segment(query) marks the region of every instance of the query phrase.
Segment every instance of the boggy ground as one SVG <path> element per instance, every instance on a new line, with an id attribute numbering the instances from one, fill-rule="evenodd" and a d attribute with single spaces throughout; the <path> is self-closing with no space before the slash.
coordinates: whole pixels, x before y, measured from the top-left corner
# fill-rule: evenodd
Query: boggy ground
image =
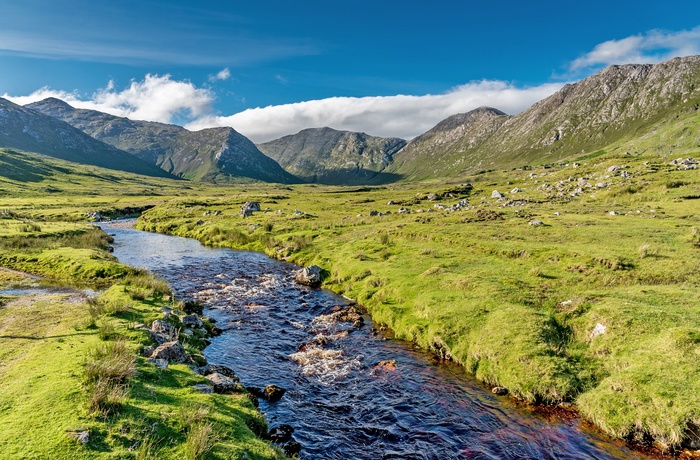
<path id="1" fill-rule="evenodd" d="M 253 186 L 169 201 L 143 214 L 137 226 L 143 229 L 197 238 L 205 244 L 257 250 L 301 264 L 317 264 L 328 271 L 324 286 L 365 304 L 376 321 L 392 327 L 396 335 L 456 361 L 486 383 L 506 387 L 514 397 L 538 403 L 574 402 L 582 414 L 609 434 L 637 442 L 655 441 L 660 449 L 700 448 L 697 427 L 700 422 L 700 301 L 698 275 L 700 268 L 700 223 L 697 212 L 700 178 L 694 160 L 670 164 L 677 157 L 657 150 L 638 151 L 624 145 L 610 152 L 601 151 L 560 164 L 484 173 L 454 181 L 357 188 L 314 186 Z M 245 218 L 239 214 L 242 203 L 259 200 L 262 211 Z"/>

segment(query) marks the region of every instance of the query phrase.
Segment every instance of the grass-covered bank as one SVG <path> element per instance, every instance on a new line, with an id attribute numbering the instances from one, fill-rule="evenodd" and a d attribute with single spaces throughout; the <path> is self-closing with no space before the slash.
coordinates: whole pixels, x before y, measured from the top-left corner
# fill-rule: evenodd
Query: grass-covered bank
<path id="1" fill-rule="evenodd" d="M 655 439 L 661 447 L 695 446 L 694 427 L 700 420 L 700 298 L 697 274 L 700 269 L 700 228 L 694 198 L 700 195 L 698 171 L 669 164 L 674 157 L 655 151 L 627 153 L 624 146 L 616 151 L 599 152 L 559 165 L 480 174 L 461 181 L 473 183 L 472 190 L 459 184 L 427 183 L 351 189 L 316 186 L 246 186 L 221 197 L 201 195 L 196 197 L 172 200 L 145 213 L 139 221 L 139 228 L 196 238 L 209 245 L 258 250 L 302 264 L 316 263 L 330 272 L 324 286 L 357 300 L 369 309 L 375 320 L 392 328 L 398 336 L 457 361 L 484 382 L 507 387 L 514 396 L 528 401 L 549 403 L 576 402 L 582 413 L 611 435 L 632 440 Z M 243 219 L 239 212 L 244 201 L 259 201 L 263 211 Z M 496 189 L 504 198 L 491 196 Z"/>
<path id="2" fill-rule="evenodd" d="M 258 459 L 283 458 L 280 452 L 255 434 L 265 433 L 266 423 L 245 394 L 218 395 L 201 393 L 191 387 L 208 381 L 184 364 L 170 364 L 166 370 L 156 367 L 138 353 L 152 343 L 149 332 L 141 326 L 163 316 L 163 307 L 174 307 L 166 284 L 145 273 L 119 264 L 106 250 L 109 240 L 100 230 L 84 225 L 45 221 L 29 225 L 30 218 L 6 217 L 0 221 L 0 228 L 9 229 L 0 239 L 0 265 L 44 276 L 53 285 L 66 283 L 105 289 L 97 298 L 89 298 L 78 290 L 49 289 L 44 292 L 0 298 L 0 459 L 32 458 L 55 459 L 96 458 L 253 458 Z M 0 270 L 0 289 L 13 286 L 32 286 L 43 282 L 14 271 Z M 204 342 L 196 338 L 184 343 L 189 353 L 196 356 Z"/>

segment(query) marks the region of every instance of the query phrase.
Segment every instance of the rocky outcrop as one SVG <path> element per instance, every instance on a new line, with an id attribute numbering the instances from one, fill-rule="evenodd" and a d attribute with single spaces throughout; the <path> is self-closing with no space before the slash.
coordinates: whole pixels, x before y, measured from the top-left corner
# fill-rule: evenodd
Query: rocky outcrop
<path id="1" fill-rule="evenodd" d="M 98 140 L 127 152 L 174 175 L 192 180 L 223 181 L 249 179 L 278 183 L 294 183 L 300 181 L 285 171 L 273 160 L 261 153 L 251 141 L 231 128 L 227 127 L 190 131 L 180 126 L 153 122 L 131 120 L 92 110 L 76 109 L 56 98 L 49 98 L 26 106 L 33 110 L 65 122 Z"/>
<path id="2" fill-rule="evenodd" d="M 316 265 L 311 265 L 311 266 L 303 268 L 297 271 L 295 275 L 295 281 L 300 284 L 314 287 L 320 285 L 322 281 L 322 268 Z"/>
<path id="3" fill-rule="evenodd" d="M 168 362 L 183 363 L 189 361 L 189 357 L 182 344 L 178 341 L 170 341 L 172 342 L 167 342 L 157 347 L 152 354 L 150 358 L 167 360 Z"/>
<path id="4" fill-rule="evenodd" d="M 405 145 L 406 141 L 396 138 L 382 138 L 356 132 L 340 131 L 325 127 L 301 130 L 299 133 L 257 145 L 263 153 L 276 160 L 284 169 L 305 181 L 326 184 L 351 185 L 391 182 L 399 178 L 382 172 L 393 160 L 393 155 Z"/>

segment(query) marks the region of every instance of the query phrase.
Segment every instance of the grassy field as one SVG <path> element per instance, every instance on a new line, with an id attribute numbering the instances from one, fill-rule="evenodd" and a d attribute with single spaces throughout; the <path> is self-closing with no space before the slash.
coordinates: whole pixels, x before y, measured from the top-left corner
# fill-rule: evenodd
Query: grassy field
<path id="1" fill-rule="evenodd" d="M 101 251 L 72 241 L 69 250 L 61 246 L 78 229 L 88 210 L 111 214 L 149 208 L 138 221 L 141 229 L 197 238 L 205 244 L 263 251 L 275 257 L 303 264 L 316 263 L 327 271 L 324 286 L 365 304 L 375 320 L 392 328 L 398 336 L 462 364 L 467 372 L 492 385 L 506 386 L 514 397 L 538 403 L 574 402 L 582 414 L 611 435 L 642 443 L 654 439 L 661 448 L 676 449 L 691 442 L 700 417 L 700 222 L 697 203 L 700 196 L 700 173 L 669 162 L 679 157 L 696 156 L 700 148 L 683 136 L 675 148 L 670 139 L 688 128 L 670 124 L 662 133 L 587 153 L 564 163 L 483 173 L 454 180 L 397 184 L 380 187 L 281 186 L 256 184 L 210 187 L 94 171 L 80 184 L 72 184 L 71 174 L 49 171 L 34 182 L 0 182 L 5 194 L 0 197 L 0 261 L 2 265 L 49 276 L 112 285 L 129 274 Z M 65 426 L 91 422 L 118 456 L 132 440 L 118 441 L 125 419 L 138 426 L 122 429 L 131 434 L 147 429 L 137 423 L 143 413 L 124 411 L 116 418 L 98 422 L 79 410 Z M 170 391 L 181 390 L 174 398 L 204 398 L 188 393 L 185 382 L 195 377 L 175 366 L 163 384 Z M 239 213 L 245 201 L 260 201 L 262 211 L 244 219 Z M 84 348 L 101 342 L 82 329 L 69 340 L 84 340 Z M 127 327 L 135 319 L 116 317 L 134 344 L 143 339 Z M 147 410 L 168 419 L 174 409 L 167 403 Z M 155 379 L 154 371 L 138 363 L 137 379 Z M 28 373 L 19 373 L 11 379 L 0 376 L 0 385 L 12 385 Z M 18 246 L 18 241 L 34 240 L 53 243 L 37 243 L 32 251 Z M 159 306 L 145 302 L 143 314 L 156 315 Z M 210 417 L 224 417 L 238 412 L 210 410 Z M 43 191 L 48 185 L 62 190 L 49 196 Z M 139 385 L 133 384 L 129 399 L 139 395 Z M 83 195 L 80 190 L 102 190 L 94 195 Z M 276 454 L 260 446 L 260 456 Z M 76 320 L 85 308 L 75 307 Z M 89 168 L 77 168 L 84 178 Z M 67 318 L 66 329 L 77 321 Z M 491 196 L 496 189 L 505 197 Z M 181 444 L 166 453 L 174 455 Z"/>

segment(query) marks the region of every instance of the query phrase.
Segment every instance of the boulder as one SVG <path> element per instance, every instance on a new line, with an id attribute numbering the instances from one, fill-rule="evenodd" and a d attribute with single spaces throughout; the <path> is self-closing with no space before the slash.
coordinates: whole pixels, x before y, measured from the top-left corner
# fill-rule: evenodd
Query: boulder
<path id="1" fill-rule="evenodd" d="M 299 457 L 301 450 L 301 444 L 296 441 L 292 440 L 282 446 L 282 449 L 287 457 L 294 458 Z"/>
<path id="2" fill-rule="evenodd" d="M 266 400 L 272 402 L 278 401 L 285 394 L 286 390 L 282 388 L 275 385 L 268 385 L 264 388 L 254 387 L 247 387 L 246 390 L 255 396 Z"/>
<path id="3" fill-rule="evenodd" d="M 592 339 L 596 337 L 605 333 L 607 328 L 603 325 L 601 323 L 597 323 L 596 325 L 589 335 L 589 338 Z"/>
<path id="4" fill-rule="evenodd" d="M 503 196 L 498 190 L 494 190 L 491 195 L 492 198 L 503 198 Z"/>
<path id="5" fill-rule="evenodd" d="M 186 362 L 189 358 L 182 344 L 178 340 L 164 343 L 156 348 L 151 356 L 154 359 L 163 359 L 169 362 L 182 363 Z"/>
<path id="6" fill-rule="evenodd" d="M 238 393 L 245 392 L 245 388 L 239 383 L 237 378 L 231 378 L 217 372 L 215 372 L 205 376 L 213 385 L 213 391 L 216 393 L 223 394 Z"/>
<path id="7" fill-rule="evenodd" d="M 498 386 L 492 388 L 492 393 L 496 395 L 502 396 L 508 394 L 508 389 L 504 387 Z"/>
<path id="8" fill-rule="evenodd" d="M 191 314 L 182 317 L 181 320 L 184 326 L 193 329 L 203 328 L 203 323 L 199 317 L 195 314 Z"/>
<path id="9" fill-rule="evenodd" d="M 242 217 L 246 217 L 250 216 L 254 213 L 252 212 L 256 212 L 260 211 L 260 206 L 259 202 L 245 202 L 241 209 L 241 215 Z"/>
<path id="10" fill-rule="evenodd" d="M 170 341 L 177 340 L 178 338 L 178 334 L 174 326 L 171 324 L 161 320 L 155 320 L 152 324 L 150 329 L 150 333 L 153 339 L 156 343 L 160 345 Z"/>
<path id="11" fill-rule="evenodd" d="M 432 201 L 436 201 L 441 199 L 442 198 L 438 195 L 434 193 L 432 193 L 427 195 L 427 200 Z"/>
<path id="12" fill-rule="evenodd" d="M 290 440 L 294 431 L 294 427 L 284 424 L 273 428 L 269 431 L 267 436 L 269 440 L 275 443 L 282 443 L 286 442 Z"/>
<path id="13" fill-rule="evenodd" d="M 316 286 L 320 285 L 322 280 L 321 276 L 322 274 L 322 270 L 319 266 L 315 265 L 311 265 L 310 267 L 306 267 L 301 269 L 296 272 L 295 277 L 295 281 L 300 284 L 310 286 Z"/>
<path id="14" fill-rule="evenodd" d="M 391 359 L 393 360 L 389 360 L 381 361 L 377 364 L 374 367 L 375 370 L 396 370 L 397 368 L 397 364 L 396 360 Z"/>
<path id="15" fill-rule="evenodd" d="M 528 224 L 532 226 L 541 226 L 545 224 L 542 221 L 535 219 L 528 222 Z"/>
<path id="16" fill-rule="evenodd" d="M 239 380 L 235 373 L 232 369 L 224 365 L 214 364 L 211 363 L 199 368 L 198 373 L 205 376 L 216 373 L 218 373 L 227 377 L 234 379 L 238 382 Z"/>

